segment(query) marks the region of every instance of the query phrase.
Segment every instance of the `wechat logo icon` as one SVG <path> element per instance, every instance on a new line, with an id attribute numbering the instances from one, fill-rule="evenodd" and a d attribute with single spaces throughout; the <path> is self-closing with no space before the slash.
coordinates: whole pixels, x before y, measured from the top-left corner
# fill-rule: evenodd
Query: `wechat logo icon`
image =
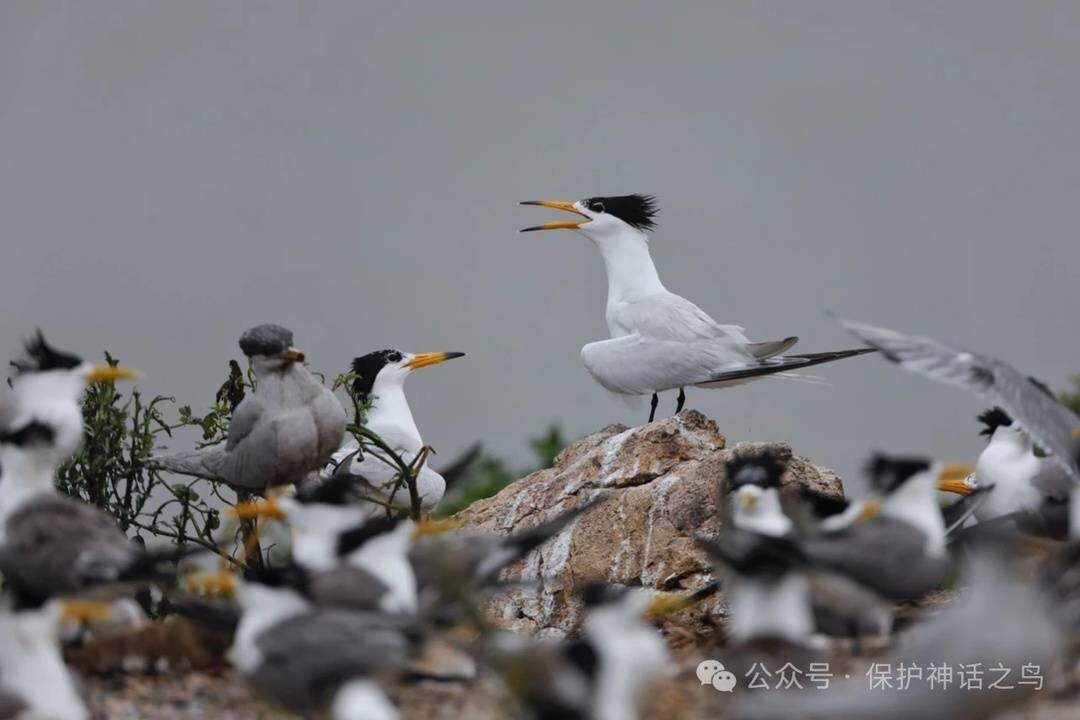
<path id="1" fill-rule="evenodd" d="M 696 674 L 702 685 L 712 685 L 718 692 L 732 692 L 737 684 L 737 680 L 734 674 L 726 670 L 720 661 L 712 659 L 707 659 L 698 664 Z"/>

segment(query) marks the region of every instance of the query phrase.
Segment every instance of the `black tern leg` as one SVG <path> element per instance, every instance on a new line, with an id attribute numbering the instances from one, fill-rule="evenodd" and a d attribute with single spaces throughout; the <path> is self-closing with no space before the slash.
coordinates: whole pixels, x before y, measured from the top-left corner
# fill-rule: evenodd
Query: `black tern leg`
<path id="1" fill-rule="evenodd" d="M 659 400 L 657 393 L 653 393 L 650 405 L 651 405 L 651 408 L 648 422 L 652 422 L 654 419 Z"/>
<path id="2" fill-rule="evenodd" d="M 675 415 L 682 411 L 686 398 L 684 388 L 680 388 L 677 400 L 677 405 Z"/>

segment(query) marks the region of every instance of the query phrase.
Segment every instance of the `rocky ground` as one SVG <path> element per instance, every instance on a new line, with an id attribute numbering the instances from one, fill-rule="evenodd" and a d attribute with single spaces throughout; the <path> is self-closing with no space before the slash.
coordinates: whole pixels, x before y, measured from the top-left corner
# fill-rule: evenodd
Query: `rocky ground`
<path id="1" fill-rule="evenodd" d="M 724 464 L 734 454 L 759 452 L 766 447 L 792 458 L 784 492 L 795 493 L 802 485 L 839 497 L 844 491 L 837 475 L 796 455 L 783 443 L 742 443 L 730 448 L 714 423 L 695 411 L 686 411 L 678 416 L 637 428 L 610 426 L 569 446 L 551 467 L 523 478 L 493 497 L 476 503 L 458 516 L 464 525 L 502 534 L 530 527 L 589 500 L 604 499 L 556 537 L 506 572 L 507 580 L 533 581 L 494 598 L 488 609 L 493 623 L 518 632 L 559 636 L 573 632 L 582 612 L 573 590 L 593 580 L 678 592 L 696 590 L 712 578 L 707 560 L 693 544 L 693 535 L 715 531 L 722 519 Z M 143 630 L 139 639 L 106 639 L 72 654 L 71 659 L 86 675 L 95 717 L 113 720 L 195 718 L 248 719 L 284 717 L 283 713 L 255 698 L 220 659 L 226 639 L 202 632 L 177 621 Z M 724 659 L 732 669 L 749 667 L 749 658 L 731 658 L 724 645 L 722 595 L 661 621 L 660 627 L 672 651 L 672 671 L 649 692 L 647 718 L 715 718 L 732 716 L 733 693 L 722 693 L 698 681 L 694 669 L 706 658 Z M 493 679 L 482 672 L 470 681 L 428 681 L 397 688 L 393 693 L 406 718 L 511 718 L 516 715 Z M 1031 701 L 998 717 L 1052 719 L 1080 717 L 1076 699 L 1080 682 L 1076 672 L 1049 671 L 1045 688 Z M 879 652 L 865 647 L 857 657 L 845 648 L 812 660 L 827 661 L 834 676 L 861 677 Z M 902 617 L 932 615 L 950 604 L 955 594 L 944 592 L 901 611 Z M 806 672 L 811 658 L 794 658 L 788 655 L 768 658 L 774 669 L 789 661 Z M 151 663 L 137 660 L 140 652 L 159 658 Z M 1013 698 L 1003 693 L 1001 708 Z M 743 685 L 747 676 L 736 673 Z"/>

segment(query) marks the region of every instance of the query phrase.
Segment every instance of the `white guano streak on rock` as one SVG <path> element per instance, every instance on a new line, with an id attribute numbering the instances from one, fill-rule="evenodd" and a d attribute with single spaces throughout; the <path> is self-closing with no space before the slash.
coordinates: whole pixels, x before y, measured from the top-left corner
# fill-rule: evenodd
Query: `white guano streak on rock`
<path id="1" fill-rule="evenodd" d="M 659 581 L 659 571 L 649 572 L 648 566 L 652 548 L 652 541 L 655 523 L 658 515 L 663 509 L 670 491 L 680 479 L 677 474 L 672 473 L 662 478 L 656 485 L 652 503 L 647 514 L 647 532 L 643 551 L 641 581 L 642 585 L 653 585 Z"/>

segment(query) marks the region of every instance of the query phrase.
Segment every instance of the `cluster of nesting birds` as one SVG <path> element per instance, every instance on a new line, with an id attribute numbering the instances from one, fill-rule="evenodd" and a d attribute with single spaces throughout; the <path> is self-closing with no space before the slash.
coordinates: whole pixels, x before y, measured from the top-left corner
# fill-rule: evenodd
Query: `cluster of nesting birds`
<path id="1" fill-rule="evenodd" d="M 1079 479 L 1078 418 L 1040 384 L 997 359 L 869 325 L 841 321 L 866 346 L 826 353 L 789 354 L 797 338 L 752 343 L 739 326 L 723 325 L 661 284 L 646 242 L 657 212 L 653 198 L 631 195 L 570 202 L 532 201 L 580 216 L 527 230 L 571 229 L 593 241 L 604 258 L 609 288 L 606 314 L 611 337 L 582 348 L 584 367 L 606 390 L 625 396 L 651 396 L 651 422 L 661 392 L 678 390 L 677 411 L 685 401 L 685 387 L 721 388 L 771 376 L 814 381 L 801 369 L 877 350 L 888 360 L 931 379 L 969 389 L 992 407 L 979 417 L 990 442 L 973 467 L 924 458 L 877 455 L 867 464 L 874 497 L 850 503 L 782 491 L 785 463 L 769 453 L 739 456 L 718 479 L 728 498 L 721 532 L 697 540 L 715 563 L 718 581 L 684 598 L 594 583 L 579 588 L 586 611 L 580 631 L 572 639 L 535 639 L 493 630 L 483 611 L 486 593 L 504 587 L 500 572 L 603 501 L 603 490 L 552 521 L 506 536 L 484 534 L 427 519 L 444 495 L 447 481 L 432 468 L 402 387 L 410 372 L 463 354 L 376 351 L 353 361 L 354 393 L 366 410 L 365 427 L 379 442 L 360 442 L 347 430 L 347 413 L 333 393 L 308 371 L 288 329 L 272 324 L 250 328 L 239 340 L 256 382 L 247 394 L 238 364 L 218 397 L 234 407 L 226 443 L 154 459 L 165 470 L 208 479 L 264 496 L 234 508 L 236 518 L 274 518 L 290 528 L 290 559 L 276 564 L 252 563 L 241 571 L 181 570 L 191 550 L 146 548 L 129 541 L 106 512 L 57 492 L 56 471 L 78 451 L 84 435 L 80 401 L 87 384 L 133 378 L 126 368 L 92 364 L 50 345 L 40 333 L 28 345 L 0 405 L 0 565 L 4 591 L 0 622 L 0 717 L 85 718 L 89 713 L 61 656 L 60 635 L 73 624 L 102 622 L 120 613 L 117 603 L 86 599 L 103 587 L 201 593 L 173 609 L 227 623 L 233 638 L 227 660 L 265 696 L 296 714 L 374 720 L 399 716 L 389 686 L 432 672 L 419 661 L 437 637 L 501 679 L 520 717 L 634 719 L 651 680 L 672 668 L 654 618 L 703 599 L 722 585 L 729 608 L 724 656 L 734 666 L 766 645 L 813 656 L 835 643 L 877 644 L 899 659 L 1021 660 L 1051 664 L 1069 656 L 1068 640 L 1080 621 L 1080 524 L 1072 491 Z M 746 716 L 868 717 L 984 717 L 1009 699 L 989 692 L 987 704 L 953 694 L 870 697 L 840 683 L 834 692 L 792 698 L 789 693 L 759 694 L 741 707 Z M 966 578 L 962 602 L 897 636 L 893 621 L 898 602 L 920 599 L 956 573 Z M 1039 574 L 1022 576 L 1013 571 L 1014 560 L 1037 545 L 1044 556 Z M 1038 538 L 1062 541 L 1048 552 Z"/>

